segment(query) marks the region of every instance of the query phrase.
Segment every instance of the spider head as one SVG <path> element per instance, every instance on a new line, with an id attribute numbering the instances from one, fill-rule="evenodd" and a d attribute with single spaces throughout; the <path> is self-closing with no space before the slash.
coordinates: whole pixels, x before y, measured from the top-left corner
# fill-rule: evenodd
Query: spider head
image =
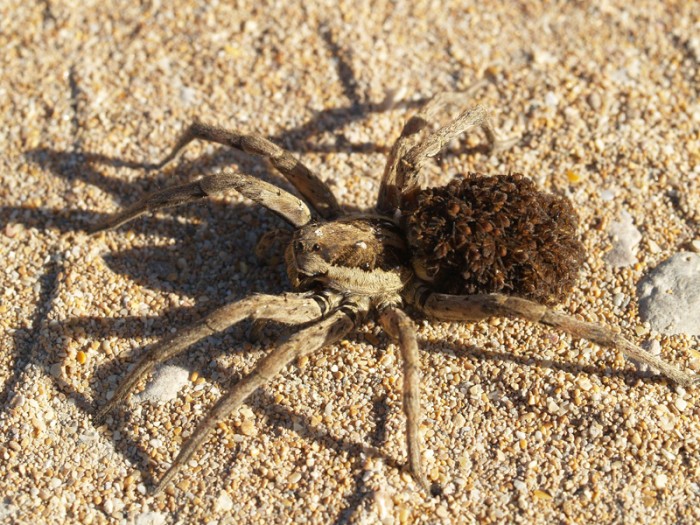
<path id="1" fill-rule="evenodd" d="M 327 225 L 312 224 L 297 230 L 293 236 L 285 252 L 285 259 L 287 267 L 287 273 L 294 289 L 307 289 L 317 280 L 327 273 L 330 263 L 330 252 L 327 240 Z"/>
<path id="2" fill-rule="evenodd" d="M 363 218 L 346 218 L 330 222 L 310 224 L 298 229 L 294 234 L 285 254 L 288 275 L 295 289 L 308 289 L 316 285 L 320 285 L 344 291 L 357 288 L 357 282 L 372 273 L 394 271 L 401 267 L 400 260 L 406 260 L 405 245 L 396 225 L 385 219 Z"/>

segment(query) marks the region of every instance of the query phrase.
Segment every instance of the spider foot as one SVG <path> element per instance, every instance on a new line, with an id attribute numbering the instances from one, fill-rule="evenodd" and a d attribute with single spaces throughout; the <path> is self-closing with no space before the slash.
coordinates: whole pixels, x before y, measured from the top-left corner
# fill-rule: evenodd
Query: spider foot
<path id="1" fill-rule="evenodd" d="M 164 489 L 170 482 L 177 473 L 179 469 L 178 463 L 173 463 L 170 467 L 161 478 L 155 484 L 151 486 L 150 491 L 150 495 L 154 497 L 161 493 Z"/>
<path id="2" fill-rule="evenodd" d="M 508 138 L 498 138 L 491 144 L 490 151 L 491 154 L 496 154 L 500 152 L 508 150 L 518 143 L 522 137 L 518 136 L 513 136 Z"/>
<path id="3" fill-rule="evenodd" d="M 104 405 L 96 410 L 93 416 L 93 420 L 97 426 L 102 425 L 105 421 L 107 417 L 116 405 L 116 403 L 112 403 L 109 401 Z"/>
<path id="4" fill-rule="evenodd" d="M 437 497 L 443 495 L 443 488 L 439 483 L 435 482 L 431 483 L 427 478 L 423 472 L 418 473 L 414 472 L 410 466 L 406 465 L 406 471 L 410 473 L 412 477 L 422 490 L 424 493 L 433 497 Z"/>

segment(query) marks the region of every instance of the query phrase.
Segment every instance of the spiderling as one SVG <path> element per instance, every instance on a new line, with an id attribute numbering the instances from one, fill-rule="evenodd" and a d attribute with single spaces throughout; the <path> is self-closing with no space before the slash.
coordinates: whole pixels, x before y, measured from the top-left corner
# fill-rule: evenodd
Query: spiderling
<path id="1" fill-rule="evenodd" d="M 442 293 L 465 294 L 502 292 L 551 305 L 561 302 L 574 286 L 585 257 L 584 248 L 577 235 L 578 218 L 569 199 L 539 191 L 531 180 L 519 174 L 486 177 L 471 173 L 465 178 L 453 180 L 447 186 L 423 190 L 402 205 L 408 239 L 413 255 L 413 267 L 419 277 L 431 284 L 431 288 Z"/>

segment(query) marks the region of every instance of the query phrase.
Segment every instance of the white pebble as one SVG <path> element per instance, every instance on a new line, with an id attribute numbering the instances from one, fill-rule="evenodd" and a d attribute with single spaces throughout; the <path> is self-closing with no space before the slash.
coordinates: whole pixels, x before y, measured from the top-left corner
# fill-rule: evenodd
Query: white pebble
<path id="1" fill-rule="evenodd" d="M 166 515 L 159 512 L 151 511 L 140 514 L 135 517 L 135 525 L 163 525 L 166 521 Z"/>
<path id="2" fill-rule="evenodd" d="M 225 492 L 221 492 L 218 497 L 215 503 L 215 510 L 219 511 L 226 512 L 231 510 L 233 506 L 233 502 L 230 496 Z"/>
<path id="3" fill-rule="evenodd" d="M 651 328 L 664 334 L 677 334 L 700 335 L 700 317 L 696 314 L 700 306 L 700 255 L 692 252 L 679 252 L 662 262 L 641 281 L 639 288 L 639 312 L 642 319 L 650 324 Z"/>
<path id="4" fill-rule="evenodd" d="M 668 480 L 668 476 L 665 474 L 659 474 L 655 477 L 654 484 L 657 489 L 662 489 L 666 487 Z"/>
<path id="5" fill-rule="evenodd" d="M 166 365 L 159 368 L 155 374 L 152 381 L 148 384 L 145 390 L 135 397 L 140 402 L 146 401 L 165 402 L 175 399 L 180 389 L 189 382 L 189 371 L 181 367 L 173 365 Z"/>
<path id="6" fill-rule="evenodd" d="M 577 379 L 577 383 L 580 388 L 585 391 L 589 391 L 593 386 L 589 378 L 585 377 L 586 376 L 582 376 Z"/>
<path id="7" fill-rule="evenodd" d="M 546 93 L 545 98 L 545 105 L 553 108 L 557 106 L 559 102 L 559 99 L 555 93 L 551 91 L 550 91 Z"/>
<path id="8" fill-rule="evenodd" d="M 589 435 L 593 438 L 599 437 L 603 432 L 603 428 L 602 426 L 597 424 L 593 424 L 589 429 Z"/>
<path id="9" fill-rule="evenodd" d="M 612 248 L 604 257 L 607 263 L 614 268 L 629 267 L 637 261 L 637 247 L 642 238 L 641 234 L 635 225 L 631 215 L 627 211 L 623 211 L 618 221 L 613 221 L 607 229 L 612 241 Z"/>

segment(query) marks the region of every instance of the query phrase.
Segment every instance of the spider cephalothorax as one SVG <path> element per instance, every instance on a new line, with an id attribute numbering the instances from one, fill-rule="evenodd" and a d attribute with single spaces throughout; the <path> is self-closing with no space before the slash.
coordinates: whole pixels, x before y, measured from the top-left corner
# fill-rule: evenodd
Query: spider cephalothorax
<path id="1" fill-rule="evenodd" d="M 385 293 L 399 293 L 413 275 L 406 263 L 411 259 L 401 230 L 396 224 L 387 218 L 366 216 L 342 218 L 331 222 L 309 224 L 296 231 L 285 253 L 287 272 L 293 287 L 300 290 L 311 289 L 318 285 L 339 292 L 348 292 L 361 295 L 376 295 L 380 289 Z"/>
<path id="2" fill-rule="evenodd" d="M 215 310 L 203 319 L 150 347 L 96 416 L 101 419 L 127 397 L 154 366 L 186 350 L 190 345 L 243 319 L 270 320 L 302 328 L 283 339 L 256 366 L 223 396 L 190 436 L 155 490 L 165 485 L 183 467 L 220 422 L 241 405 L 249 395 L 285 369 L 294 360 L 338 341 L 371 314 L 399 345 L 403 360 L 403 405 L 407 422 L 407 449 L 410 472 L 424 489 L 429 489 L 421 456 L 420 419 L 419 358 L 415 325 L 404 309 L 404 305 L 431 319 L 446 321 L 471 321 L 493 316 L 512 316 L 547 325 L 605 346 L 617 347 L 628 356 L 651 366 L 678 384 L 695 384 L 695 378 L 640 348 L 605 327 L 580 321 L 531 300 L 554 304 L 570 290 L 585 256 L 576 235 L 576 218 L 569 200 L 537 191 L 533 182 L 519 176 L 467 177 L 440 188 L 422 190 L 420 166 L 452 139 L 473 127 L 482 127 L 493 150 L 509 146 L 513 141 L 498 140 L 485 109 L 479 106 L 464 112 L 446 126 L 419 138 L 440 106 L 461 101 L 465 94 L 453 93 L 437 96 L 408 121 L 388 157 L 375 212 L 345 217 L 329 188 L 291 154 L 258 135 L 246 135 L 197 123 L 190 126 L 160 166 L 173 159 L 183 146 L 197 138 L 225 144 L 267 158 L 296 188 L 305 200 L 250 176 L 228 171 L 152 194 L 135 205 L 107 219 L 96 231 L 115 227 L 144 212 L 196 200 L 231 188 L 283 217 L 295 229 L 285 254 L 288 274 L 295 292 L 281 295 L 254 295 Z"/>

